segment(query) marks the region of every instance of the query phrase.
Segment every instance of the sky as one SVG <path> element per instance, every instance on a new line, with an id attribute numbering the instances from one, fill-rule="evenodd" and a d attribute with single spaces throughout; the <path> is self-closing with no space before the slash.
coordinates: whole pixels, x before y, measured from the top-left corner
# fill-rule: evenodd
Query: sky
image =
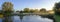
<path id="1" fill-rule="evenodd" d="M 60 0 L 0 0 L 0 10 L 2 8 L 2 4 L 5 2 L 12 2 L 13 6 L 14 4 L 13 9 L 16 10 L 23 10 L 25 8 L 35 9 L 39 9 L 44 8 L 47 10 L 52 10 L 52 8 L 53 8 L 55 3 L 60 1 Z"/>

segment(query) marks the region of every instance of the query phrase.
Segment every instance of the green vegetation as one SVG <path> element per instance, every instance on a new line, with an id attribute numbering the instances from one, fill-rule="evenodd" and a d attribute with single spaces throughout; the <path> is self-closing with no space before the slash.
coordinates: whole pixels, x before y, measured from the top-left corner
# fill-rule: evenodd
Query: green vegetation
<path id="1" fill-rule="evenodd" d="M 8 20 L 7 16 L 8 18 L 11 14 L 13 9 L 13 4 L 10 2 L 4 2 L 2 5 L 2 9 L 4 16 L 6 20 L 4 21 L 7 22 Z M 1 16 L 0 15 L 0 17 L 1 17 Z"/>
<path id="2" fill-rule="evenodd" d="M 29 13 L 29 8 L 24 8 L 24 13 Z"/>
<path id="3" fill-rule="evenodd" d="M 54 10 L 55 11 L 55 15 L 53 16 L 55 16 L 55 20 L 56 22 L 60 22 L 60 1 L 59 3 L 55 3 L 53 11 Z"/>
<path id="4" fill-rule="evenodd" d="M 22 10 L 18 12 L 23 13 L 48 13 L 50 12 L 45 9 L 46 8 L 41 8 L 39 11 L 38 9 L 34 9 L 24 8 L 23 12 Z"/>

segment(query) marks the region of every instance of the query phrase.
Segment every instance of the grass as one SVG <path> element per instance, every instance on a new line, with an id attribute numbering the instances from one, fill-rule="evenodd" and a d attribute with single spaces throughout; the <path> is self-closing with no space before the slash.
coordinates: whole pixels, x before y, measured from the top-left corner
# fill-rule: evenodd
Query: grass
<path id="1" fill-rule="evenodd" d="M 0 15 L 0 18 L 3 18 L 3 15 Z"/>
<path id="2" fill-rule="evenodd" d="M 56 22 L 60 22 L 60 16 L 59 15 L 55 15 L 55 18 Z"/>

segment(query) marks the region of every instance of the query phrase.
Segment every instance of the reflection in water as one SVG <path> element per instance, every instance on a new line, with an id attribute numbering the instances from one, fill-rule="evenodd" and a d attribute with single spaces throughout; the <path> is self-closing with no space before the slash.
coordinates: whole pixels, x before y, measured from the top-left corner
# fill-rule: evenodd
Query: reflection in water
<path id="1" fill-rule="evenodd" d="M 2 18 L 0 18 L 0 22 L 2 22 Z"/>
<path id="2" fill-rule="evenodd" d="M 13 22 L 20 22 L 21 21 L 19 16 L 12 16 L 12 18 Z"/>
<path id="3" fill-rule="evenodd" d="M 35 16 L 24 16 L 23 21 L 24 22 L 54 22 L 50 19 L 46 18 L 41 18 L 41 16 L 37 16 L 33 15 Z"/>
<path id="4" fill-rule="evenodd" d="M 22 20 L 22 22 L 53 22 L 53 20 L 46 18 L 41 18 L 41 16 L 32 15 L 34 16 L 31 15 L 29 16 L 24 16 Z M 13 22 L 21 22 L 21 20 L 19 16 L 12 16 L 12 18 Z"/>

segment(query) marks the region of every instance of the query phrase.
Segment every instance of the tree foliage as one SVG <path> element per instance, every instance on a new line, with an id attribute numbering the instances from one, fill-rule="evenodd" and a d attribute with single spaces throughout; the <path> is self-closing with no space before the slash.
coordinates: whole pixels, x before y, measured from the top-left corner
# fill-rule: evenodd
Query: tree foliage
<path id="1" fill-rule="evenodd" d="M 24 12 L 27 13 L 29 13 L 30 9 L 29 11 L 29 8 L 24 8 Z"/>
<path id="2" fill-rule="evenodd" d="M 9 16 L 13 11 L 13 4 L 10 2 L 5 2 L 2 4 L 2 8 L 3 14 L 6 14 L 4 15 Z"/>
<path id="3" fill-rule="evenodd" d="M 34 13 L 34 10 L 32 9 L 30 9 L 30 13 Z"/>
<path id="4" fill-rule="evenodd" d="M 2 6 L 2 10 L 5 11 L 12 11 L 13 7 L 13 4 L 10 2 L 4 2 Z"/>
<path id="5" fill-rule="evenodd" d="M 13 10 L 13 4 L 11 2 L 5 2 L 2 4 L 2 10 L 5 18 L 4 22 L 8 22 L 8 18 L 11 18 L 9 16 L 11 16 L 12 10 Z M 7 17 L 8 17 L 8 18 Z"/>
<path id="6" fill-rule="evenodd" d="M 56 15 L 58 15 L 56 14 L 60 15 L 60 1 L 59 3 L 55 3 L 53 10 L 54 10 Z"/>
<path id="7" fill-rule="evenodd" d="M 34 13 L 39 13 L 39 11 L 40 10 L 36 9 L 35 8 Z"/>
<path id="8" fill-rule="evenodd" d="M 40 9 L 40 11 L 41 12 L 45 13 L 47 11 L 45 10 L 47 9 L 44 8 Z"/>

